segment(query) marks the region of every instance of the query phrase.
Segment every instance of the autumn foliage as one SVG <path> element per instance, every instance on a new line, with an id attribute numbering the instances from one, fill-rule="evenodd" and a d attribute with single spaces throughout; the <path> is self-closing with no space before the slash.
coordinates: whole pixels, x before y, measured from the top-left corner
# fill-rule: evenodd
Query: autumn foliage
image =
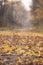
<path id="1" fill-rule="evenodd" d="M 43 35 L 38 33 L 32 33 L 32 32 L 12 32 L 10 31 L 10 32 L 3 32 L 3 33 L 2 32 L 0 33 L 0 58 L 1 60 L 0 60 L 0 63 L 4 64 L 5 63 L 8 64 L 7 62 L 9 62 L 9 65 L 12 64 L 12 65 L 15 64 L 15 65 L 19 65 L 20 64 L 22 65 L 22 64 L 25 65 L 26 64 L 27 65 L 27 64 L 30 64 L 30 65 L 33 64 L 34 65 L 34 64 L 42 64 L 43 65 Z M 2 60 L 3 59 L 3 61 Z M 6 34 L 5 33 L 6 33 Z M 8 33 L 8 34 L 7 34 Z M 10 60 L 9 60 L 10 59 Z M 10 62 L 9 61 L 10 61 Z M 12 62 L 11 62 L 12 61 Z M 16 63 L 15 63 L 16 62 Z"/>

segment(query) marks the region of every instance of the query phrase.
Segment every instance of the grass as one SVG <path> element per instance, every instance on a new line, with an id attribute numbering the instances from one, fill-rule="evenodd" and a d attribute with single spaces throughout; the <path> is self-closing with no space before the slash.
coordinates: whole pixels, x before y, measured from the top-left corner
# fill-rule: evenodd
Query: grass
<path id="1" fill-rule="evenodd" d="M 42 33 L 43 35 L 43 27 L 39 27 L 38 29 L 39 33 Z"/>

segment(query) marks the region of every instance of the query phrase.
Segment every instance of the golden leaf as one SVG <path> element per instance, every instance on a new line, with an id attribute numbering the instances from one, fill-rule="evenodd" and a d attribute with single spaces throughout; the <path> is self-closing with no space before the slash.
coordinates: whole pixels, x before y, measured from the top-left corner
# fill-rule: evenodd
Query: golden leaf
<path id="1" fill-rule="evenodd" d="M 7 44 L 6 46 L 5 44 L 4 49 L 8 50 L 6 51 L 11 51 L 12 50 L 11 47 L 10 48 Z"/>
<path id="2" fill-rule="evenodd" d="M 24 49 L 28 49 L 29 48 L 27 44 L 25 47 L 24 45 Z"/>
<path id="3" fill-rule="evenodd" d="M 9 52 L 5 54 L 9 55 L 12 54 L 10 53 L 12 52 Z"/>

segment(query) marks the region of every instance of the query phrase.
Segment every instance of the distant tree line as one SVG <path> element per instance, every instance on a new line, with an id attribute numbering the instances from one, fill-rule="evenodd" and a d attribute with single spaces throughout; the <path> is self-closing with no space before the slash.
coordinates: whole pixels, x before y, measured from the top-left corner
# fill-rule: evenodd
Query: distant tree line
<path id="1" fill-rule="evenodd" d="M 7 0 L 0 0 L 0 28 L 2 26 L 6 26 L 10 25 L 15 26 L 15 25 L 22 26 L 24 20 L 24 24 L 26 20 L 27 21 L 26 19 L 27 17 L 26 18 L 27 14 L 23 8 L 21 7 L 21 3 L 20 2 L 16 2 L 14 6 L 14 3 L 8 4 L 10 3 L 6 4 Z M 32 8 L 31 15 L 29 15 L 30 17 L 30 21 L 31 21 L 33 25 L 38 27 L 39 25 L 43 23 L 43 0 L 33 0 L 33 4 Z M 24 18 L 23 19 L 23 17 L 24 17 Z"/>

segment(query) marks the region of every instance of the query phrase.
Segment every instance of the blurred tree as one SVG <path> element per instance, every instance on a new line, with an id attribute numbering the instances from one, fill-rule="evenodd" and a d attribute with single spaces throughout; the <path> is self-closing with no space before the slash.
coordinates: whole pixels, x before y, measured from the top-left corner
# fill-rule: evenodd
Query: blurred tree
<path id="1" fill-rule="evenodd" d="M 37 27 L 41 26 L 39 25 L 43 23 L 42 19 L 43 21 L 43 0 L 33 0 L 33 6 L 32 7 L 31 18 L 30 17 L 31 21 L 34 21 L 32 22 L 34 26 L 35 25 Z"/>
<path id="2" fill-rule="evenodd" d="M 32 9 L 30 13 L 25 11 L 23 7 L 24 6 L 22 6 L 20 1 L 14 2 L 14 0 L 11 1 L 13 2 L 7 2 L 7 0 L 0 0 L 0 26 L 6 26 L 10 25 L 15 26 L 15 25 L 20 26 L 25 25 L 23 26 L 27 26 L 28 23 L 29 25 L 28 26 L 31 24 L 28 22 L 32 21 L 33 24 L 38 27 L 42 21 L 42 23 L 43 23 L 42 19 L 43 21 L 43 0 L 33 0 L 33 4 Z M 6 3 L 7 3 L 7 4 L 6 5 Z M 27 16 L 27 14 L 28 14 L 28 15 Z M 28 19 L 28 17 L 29 17 L 29 18 Z"/>
<path id="3" fill-rule="evenodd" d="M 6 4 L 5 4 L 7 0 L 0 0 L 0 26 L 4 25 L 3 24 L 3 18 L 5 10 Z"/>

